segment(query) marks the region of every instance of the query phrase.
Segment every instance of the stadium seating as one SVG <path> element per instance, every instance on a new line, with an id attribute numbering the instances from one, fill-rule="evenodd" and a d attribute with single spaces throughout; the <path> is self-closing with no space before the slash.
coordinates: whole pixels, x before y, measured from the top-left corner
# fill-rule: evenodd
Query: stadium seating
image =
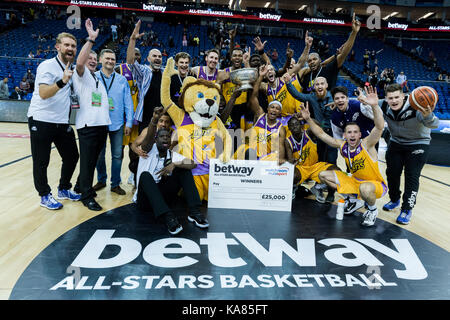
<path id="1" fill-rule="evenodd" d="M 344 67 L 356 82 L 364 83 L 367 77 L 363 72 L 362 56 L 365 49 L 377 51 L 383 49 L 377 56 L 379 73 L 386 67 L 393 67 L 396 74 L 402 70 L 408 77 L 410 90 L 421 85 L 429 85 L 435 88 L 439 95 L 439 101 L 436 107 L 436 114 L 442 119 L 450 119 L 450 106 L 448 84 L 444 82 L 434 82 L 439 73 L 433 71 L 429 71 L 427 67 L 411 57 L 404 54 L 391 45 L 388 45 L 377 39 L 358 36 L 353 48 L 357 58 L 353 61 L 345 61 Z M 40 43 L 37 38 L 32 38 L 33 34 L 51 35 L 55 36 L 60 32 L 68 30 L 64 20 L 53 20 L 39 19 L 28 24 L 26 28 L 20 27 L 0 35 L 0 78 L 6 77 L 11 74 L 12 78 L 9 83 L 10 91 L 20 83 L 22 77 L 29 67 L 34 74 L 42 59 L 31 59 L 27 58 L 29 51 L 35 52 L 39 45 L 45 50 L 48 46 L 53 47 L 55 39 Z M 159 22 L 152 22 L 152 30 L 156 32 L 161 45 L 160 50 L 165 49 L 169 55 L 163 57 L 163 65 L 165 65 L 167 58 L 181 51 L 188 52 L 195 60 L 197 64 L 204 64 L 202 53 L 213 47 L 207 33 L 208 26 L 190 24 L 187 33 L 193 36 L 197 35 L 200 40 L 199 46 L 182 46 L 184 28 L 182 24 L 175 25 Z M 285 54 L 288 43 L 295 53 L 295 58 L 299 57 L 304 47 L 303 39 L 299 39 L 284 37 L 270 37 L 262 36 L 262 41 L 268 40 L 265 50 L 269 55 L 273 48 L 279 52 L 279 59 L 273 62 L 276 68 L 281 68 L 285 62 Z M 347 40 L 348 34 L 337 34 L 329 35 L 323 34 L 320 39 L 330 44 L 330 56 Z M 438 60 L 447 62 L 448 48 L 448 42 L 444 44 L 437 42 L 428 41 L 423 47 L 432 48 Z M 353 95 L 356 85 L 347 77 L 340 76 L 337 84 L 349 87 L 349 94 Z M 118 47 L 117 63 L 122 63 L 126 61 L 126 52 L 128 43 L 126 41 Z M 103 47 L 110 39 L 110 33 L 108 29 L 105 34 L 100 35 L 94 48 L 97 50 Z M 253 35 L 242 36 L 238 34 L 234 43 L 246 44 L 254 50 L 252 43 Z M 86 31 L 82 28 L 78 30 L 70 30 L 78 39 L 86 38 Z M 147 57 L 148 53 L 153 47 L 143 47 L 139 41 L 138 43 L 143 59 Z M 413 40 L 403 40 L 403 48 L 408 48 L 418 43 Z M 169 47 L 168 40 L 171 35 L 174 40 L 174 47 Z M 55 52 L 47 54 L 44 58 L 50 58 Z M 94 25 L 98 25 L 98 19 L 93 18 Z M 109 20 L 110 25 L 115 21 Z M 436 45 L 441 45 L 439 49 Z"/>

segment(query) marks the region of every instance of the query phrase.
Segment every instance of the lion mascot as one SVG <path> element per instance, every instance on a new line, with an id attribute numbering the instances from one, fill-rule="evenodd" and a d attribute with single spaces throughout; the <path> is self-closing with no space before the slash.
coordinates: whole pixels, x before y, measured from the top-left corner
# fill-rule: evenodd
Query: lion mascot
<path id="1" fill-rule="evenodd" d="M 183 82 L 181 90 L 181 94 L 177 106 L 171 99 L 170 94 L 171 76 L 178 73 L 174 66 L 174 61 L 172 57 L 168 59 L 166 67 L 162 76 L 161 89 L 161 99 L 162 105 L 173 121 L 176 128 L 176 133 L 178 141 L 177 152 L 194 161 L 197 165 L 192 171 L 197 189 L 201 200 L 208 200 L 209 174 L 209 165 L 210 159 L 218 158 L 223 162 L 227 162 L 231 159 L 232 145 L 231 137 L 219 117 L 217 116 L 220 102 L 220 88 L 212 82 L 188 76 Z"/>

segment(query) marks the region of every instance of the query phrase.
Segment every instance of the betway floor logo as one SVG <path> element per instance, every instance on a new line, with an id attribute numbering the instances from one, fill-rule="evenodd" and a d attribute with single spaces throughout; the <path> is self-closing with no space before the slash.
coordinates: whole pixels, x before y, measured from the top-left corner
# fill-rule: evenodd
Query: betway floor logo
<path id="1" fill-rule="evenodd" d="M 281 15 L 267 14 L 259 13 L 259 18 L 262 19 L 272 20 L 279 21 L 281 17 Z"/>
<path id="2" fill-rule="evenodd" d="M 282 267 L 284 254 L 300 267 L 317 267 L 316 258 L 316 246 L 332 247 L 324 251 L 324 257 L 330 262 L 341 267 L 356 267 L 365 265 L 369 267 L 385 266 L 385 264 L 378 258 L 385 257 L 392 259 L 401 264 L 404 268 L 392 269 L 398 279 L 421 280 L 427 278 L 428 274 L 408 239 L 390 239 L 395 249 L 386 246 L 372 239 L 356 239 L 330 238 L 318 240 L 307 238 L 296 238 L 296 246 L 292 246 L 280 238 L 271 238 L 267 249 L 249 233 L 231 233 L 233 237 L 227 237 L 225 233 L 207 232 L 205 238 L 200 238 L 198 243 L 192 240 L 184 238 L 165 238 L 154 241 L 143 247 L 141 243 L 135 239 L 122 237 L 113 237 L 115 230 L 108 229 L 104 230 L 100 229 L 95 232 L 73 261 L 71 266 L 82 268 L 111 268 L 125 265 L 138 258 L 141 253 L 144 260 L 150 265 L 162 268 L 184 268 L 192 266 L 199 262 L 195 256 L 202 253 L 202 248 L 207 251 L 208 260 L 214 266 L 224 268 L 238 268 L 248 264 L 243 258 L 230 255 L 230 247 L 242 245 L 265 267 Z M 108 258 L 100 258 L 107 246 L 115 246 L 121 249 L 116 255 Z M 370 252 L 368 248 L 378 252 L 377 257 Z"/>

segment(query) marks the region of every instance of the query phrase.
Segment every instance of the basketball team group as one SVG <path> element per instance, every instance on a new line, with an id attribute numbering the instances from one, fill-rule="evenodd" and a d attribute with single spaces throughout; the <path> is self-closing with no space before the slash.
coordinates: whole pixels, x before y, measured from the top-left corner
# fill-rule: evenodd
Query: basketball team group
<path id="1" fill-rule="evenodd" d="M 311 51 L 314 39 L 305 32 L 303 51 L 297 61 L 291 48 L 286 49 L 286 62 L 281 69 L 275 68 L 265 50 L 267 43 L 256 36 L 253 41 L 254 48 L 245 49 L 235 43 L 236 29 L 230 30 L 229 67 L 220 66 L 221 51 L 214 48 L 206 52 L 204 66 L 191 66 L 191 55 L 180 51 L 162 67 L 163 56 L 158 49 L 152 49 L 144 59 L 138 47 L 146 30 L 141 30 L 141 21 L 137 22 L 128 42 L 126 63 L 117 64 L 114 50 L 104 49 L 97 53 L 92 50 L 99 32 L 89 18 L 84 22 L 88 36 L 77 56 L 77 40 L 71 33 L 61 32 L 56 39 L 57 56 L 42 62 L 37 68 L 35 86 L 28 114 L 33 166 L 34 185 L 41 198 L 40 205 L 51 210 L 63 209 L 63 200 L 79 201 L 90 210 L 99 211 L 103 209 L 95 199 L 98 191 L 107 186 L 106 150 L 108 135 L 111 149 L 110 191 L 122 196 L 127 194 L 121 187 L 121 171 L 124 152 L 128 146 L 130 176 L 127 182 L 134 185 L 133 199 L 139 210 L 152 213 L 156 219 L 165 223 L 170 234 L 177 234 L 184 229 L 174 212 L 173 205 L 177 197 L 184 198 L 188 211 L 188 220 L 200 228 L 208 228 L 209 223 L 201 208 L 208 199 L 210 159 L 274 161 L 278 165 L 288 162 L 294 165 L 293 198 L 311 196 L 321 203 L 334 203 L 336 191 L 344 204 L 344 213 L 349 215 L 364 207 L 360 225 L 367 227 L 374 225 L 378 214 L 376 201 L 388 193 L 389 201 L 383 205 L 383 210 L 391 211 L 399 207 L 398 224 L 409 224 L 419 189 L 419 177 L 427 159 L 432 129 L 438 127 L 439 120 L 433 112 L 438 99 L 436 91 L 430 87 L 418 87 L 408 95 L 398 83 L 384 87 L 385 98 L 380 99 L 376 88 L 366 86 L 351 93 L 357 98 L 350 98 L 347 87 L 337 85 L 339 72 L 356 40 L 361 24 L 353 15 L 350 35 L 334 55 L 327 58 Z M 46 175 L 53 143 L 62 159 L 61 174 L 57 194 L 53 195 Z M 382 136 L 386 141 L 386 182 L 379 170 L 378 147 Z M 71 181 L 79 160 L 80 171 L 73 189 Z M 78 145 L 69 118 L 74 111 Z M 345 167 L 337 167 L 338 152 L 344 160 Z M 400 189 L 402 172 L 404 176 L 403 195 Z M 94 186 L 95 171 L 98 180 Z"/>

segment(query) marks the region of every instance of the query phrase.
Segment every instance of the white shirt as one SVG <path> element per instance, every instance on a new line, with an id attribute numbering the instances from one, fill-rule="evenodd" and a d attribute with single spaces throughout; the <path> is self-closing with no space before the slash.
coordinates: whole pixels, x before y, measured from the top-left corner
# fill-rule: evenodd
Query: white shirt
<path id="1" fill-rule="evenodd" d="M 111 25 L 111 28 L 112 32 L 117 32 L 117 26 L 115 25 Z"/>
<path id="2" fill-rule="evenodd" d="M 167 158 L 159 158 L 159 152 L 157 148 L 156 143 L 154 143 L 152 148 L 148 154 L 147 158 L 140 157 L 138 165 L 137 174 L 136 184 L 137 188 L 135 193 L 133 197 L 133 201 L 136 202 L 137 198 L 139 183 L 140 176 L 144 171 L 148 171 L 152 176 L 156 183 L 160 183 L 161 177 L 155 173 L 159 171 L 164 168 L 164 163 L 165 159 L 170 159 L 170 154 L 172 154 L 172 162 L 180 162 L 187 158 L 176 152 L 171 151 L 171 152 L 167 151 Z"/>
<path id="3" fill-rule="evenodd" d="M 52 123 L 65 124 L 69 124 L 70 98 L 70 88 L 71 80 L 53 96 L 47 99 L 42 99 L 39 94 L 39 88 L 40 84 L 52 85 L 63 78 L 65 65 L 57 57 L 50 59 L 46 60 L 39 65 L 36 72 L 35 88 L 32 97 L 28 111 L 27 117 L 33 117 L 34 120 Z"/>
<path id="4" fill-rule="evenodd" d="M 90 127 L 99 126 L 110 125 L 111 121 L 109 115 L 109 105 L 107 92 L 102 82 L 85 66 L 85 70 L 82 77 L 79 76 L 77 71 L 75 71 L 72 77 L 75 92 L 79 99 L 80 110 L 77 110 L 75 125 L 77 130 L 86 126 Z M 92 106 L 92 92 L 98 91 L 102 96 L 101 107 Z"/>
<path id="5" fill-rule="evenodd" d="M 400 74 L 398 75 L 396 80 L 397 84 L 403 84 L 406 80 L 407 79 L 406 75 L 402 75 Z"/>

